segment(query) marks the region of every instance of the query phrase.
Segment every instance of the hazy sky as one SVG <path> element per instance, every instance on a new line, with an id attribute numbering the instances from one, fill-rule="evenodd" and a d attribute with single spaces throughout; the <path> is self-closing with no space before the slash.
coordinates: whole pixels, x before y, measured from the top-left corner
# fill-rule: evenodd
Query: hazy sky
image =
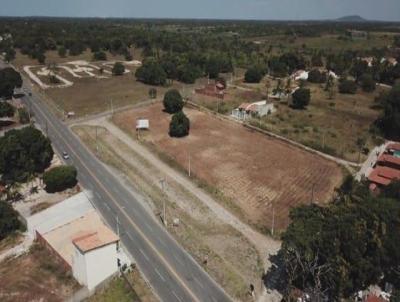
<path id="1" fill-rule="evenodd" d="M 197 18 L 247 19 L 321 19 L 336 18 L 347 15 L 357 14 L 369 19 L 400 21 L 400 0 L 0 0 L 0 15 L 15 16 L 47 16 L 114 17 Z"/>

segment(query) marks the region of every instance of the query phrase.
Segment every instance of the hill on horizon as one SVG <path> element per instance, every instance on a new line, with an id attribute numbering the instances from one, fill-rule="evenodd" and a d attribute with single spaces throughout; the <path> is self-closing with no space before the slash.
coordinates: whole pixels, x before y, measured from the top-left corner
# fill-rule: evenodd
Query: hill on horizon
<path id="1" fill-rule="evenodd" d="M 351 16 L 346 16 L 336 19 L 336 21 L 343 22 L 364 22 L 369 21 L 358 15 L 349 15 Z"/>

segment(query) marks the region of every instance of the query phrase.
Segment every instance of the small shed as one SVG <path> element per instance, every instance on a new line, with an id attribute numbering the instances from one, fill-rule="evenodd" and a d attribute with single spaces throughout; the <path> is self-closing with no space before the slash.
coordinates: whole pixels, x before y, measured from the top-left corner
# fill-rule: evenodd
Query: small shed
<path id="1" fill-rule="evenodd" d="M 148 130 L 149 128 L 149 120 L 147 119 L 138 119 L 136 123 L 136 130 Z"/>

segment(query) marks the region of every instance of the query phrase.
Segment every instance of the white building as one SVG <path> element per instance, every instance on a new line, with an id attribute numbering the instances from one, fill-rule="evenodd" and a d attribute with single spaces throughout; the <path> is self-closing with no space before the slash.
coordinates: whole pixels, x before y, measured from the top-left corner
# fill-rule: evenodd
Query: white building
<path id="1" fill-rule="evenodd" d="M 91 290 L 104 281 L 118 272 L 118 259 L 123 260 L 121 264 L 131 264 L 126 262 L 127 258 L 119 248 L 119 237 L 112 230 L 107 227 L 91 204 L 85 193 L 80 193 L 26 219 L 29 234 L 35 238 L 42 244 L 47 247 L 63 266 L 67 270 L 71 270 L 73 275 L 79 283 Z"/>
<path id="2" fill-rule="evenodd" d="M 72 260 L 72 269 L 73 275 L 78 282 L 86 286 L 90 290 L 94 288 L 103 281 L 109 277 L 114 275 L 118 270 L 117 260 L 118 256 L 117 254 L 119 238 L 107 228 L 103 227 L 94 232 L 90 232 L 72 240 L 74 247 L 74 252 Z"/>
<path id="3" fill-rule="evenodd" d="M 294 72 L 291 77 L 295 80 L 297 81 L 302 80 L 308 80 L 309 72 L 304 70 L 299 70 L 295 72 Z"/>
<path id="4" fill-rule="evenodd" d="M 233 110 L 231 115 L 236 118 L 240 120 L 246 120 L 252 117 L 262 117 L 271 114 L 276 111 L 274 104 L 266 101 L 259 101 L 261 102 L 247 103 L 243 103 L 237 108 Z"/>

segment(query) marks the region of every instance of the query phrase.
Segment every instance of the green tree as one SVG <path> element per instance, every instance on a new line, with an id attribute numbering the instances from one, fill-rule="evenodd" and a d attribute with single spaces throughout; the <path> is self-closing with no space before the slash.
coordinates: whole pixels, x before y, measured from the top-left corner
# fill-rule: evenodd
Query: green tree
<path id="1" fill-rule="evenodd" d="M 24 182 L 32 175 L 36 173 L 41 173 L 49 166 L 54 154 L 51 145 L 50 140 L 44 136 L 41 132 L 33 127 L 28 127 L 18 130 L 11 130 L 6 132 L 4 136 L 0 138 L 0 170 L 1 180 L 6 183 L 19 182 Z"/>
<path id="2" fill-rule="evenodd" d="M 18 114 L 19 120 L 21 124 L 28 124 L 30 121 L 30 116 L 28 111 L 26 110 L 28 109 L 23 108 L 19 108 L 18 110 Z"/>
<path id="3" fill-rule="evenodd" d="M 391 90 L 387 93 L 382 95 L 378 100 L 382 104 L 383 108 L 383 113 L 376 122 L 376 124 L 381 130 L 386 138 L 396 140 L 400 140 L 400 84 L 396 84 L 398 85 L 393 86 Z"/>
<path id="4" fill-rule="evenodd" d="M 120 76 L 124 74 L 125 70 L 125 66 L 120 62 L 116 62 L 113 67 L 112 70 L 112 74 L 116 76 Z"/>
<path id="5" fill-rule="evenodd" d="M 60 192 L 73 187 L 77 184 L 77 170 L 72 166 L 60 166 L 51 169 L 45 172 L 43 176 L 43 180 L 46 187 L 46 191 L 50 193 Z"/>
<path id="6" fill-rule="evenodd" d="M 359 77 L 359 82 L 361 87 L 363 91 L 367 92 L 371 92 L 375 91 L 376 87 L 376 82 L 371 74 L 364 74 Z"/>
<path id="7" fill-rule="evenodd" d="M 309 104 L 311 97 L 311 93 L 309 89 L 305 88 L 298 88 L 292 95 L 292 99 L 293 107 L 296 109 L 303 109 Z"/>
<path id="8" fill-rule="evenodd" d="M 14 93 L 14 89 L 22 87 L 22 79 L 20 73 L 19 73 L 12 68 L 5 68 L 0 70 L 0 98 L 4 98 L 7 99 L 11 98 Z"/>
<path id="9" fill-rule="evenodd" d="M 326 73 L 322 72 L 321 73 L 318 69 L 314 69 L 309 72 L 308 78 L 307 80 L 312 83 L 325 83 L 327 79 L 327 77 Z"/>
<path id="10" fill-rule="evenodd" d="M 93 60 L 98 61 L 105 61 L 107 60 L 107 56 L 105 52 L 103 51 L 98 51 L 93 54 Z"/>
<path id="11" fill-rule="evenodd" d="M 263 77 L 263 73 L 262 72 L 259 68 L 255 67 L 252 67 L 248 69 L 245 74 L 245 82 L 248 83 L 259 83 Z"/>
<path id="12" fill-rule="evenodd" d="M 60 46 L 58 49 L 58 55 L 62 58 L 66 57 L 67 53 L 67 51 L 65 47 L 64 46 Z"/>
<path id="13" fill-rule="evenodd" d="M 150 88 L 148 93 L 150 98 L 153 99 L 157 98 L 157 89 L 153 88 Z"/>
<path id="14" fill-rule="evenodd" d="M 156 62 L 152 60 L 149 60 L 144 62 L 142 66 L 138 68 L 135 74 L 136 78 L 144 83 L 152 85 L 165 85 L 167 78 L 167 76 L 164 70 L 159 63 Z"/>
<path id="15" fill-rule="evenodd" d="M 16 55 L 16 53 L 14 49 L 12 48 L 10 48 L 6 50 L 5 55 L 5 60 L 6 62 L 10 62 L 14 60 Z"/>
<path id="16" fill-rule="evenodd" d="M 6 102 L 2 101 L 0 103 L 0 117 L 13 117 L 15 112 L 15 108 L 10 104 Z"/>
<path id="17" fill-rule="evenodd" d="M 177 112 L 181 111 L 184 105 L 184 103 L 181 95 L 178 90 L 174 89 L 171 89 L 165 93 L 163 101 L 165 111 L 171 114 L 177 113 Z"/>
<path id="18" fill-rule="evenodd" d="M 169 135 L 172 137 L 178 137 L 178 138 L 186 136 L 189 134 L 190 126 L 190 122 L 189 120 L 183 112 L 184 111 L 179 111 L 173 115 L 170 124 L 169 131 Z"/>
<path id="19" fill-rule="evenodd" d="M 18 217 L 18 214 L 9 203 L 4 201 L 0 201 L 0 241 L 4 239 L 11 234 L 22 227 L 22 225 Z"/>
<path id="20" fill-rule="evenodd" d="M 339 87 L 338 85 L 339 91 L 340 93 L 345 94 L 355 94 L 357 91 L 357 86 L 355 82 L 351 80 L 345 79 L 341 79 L 339 82 Z"/>

